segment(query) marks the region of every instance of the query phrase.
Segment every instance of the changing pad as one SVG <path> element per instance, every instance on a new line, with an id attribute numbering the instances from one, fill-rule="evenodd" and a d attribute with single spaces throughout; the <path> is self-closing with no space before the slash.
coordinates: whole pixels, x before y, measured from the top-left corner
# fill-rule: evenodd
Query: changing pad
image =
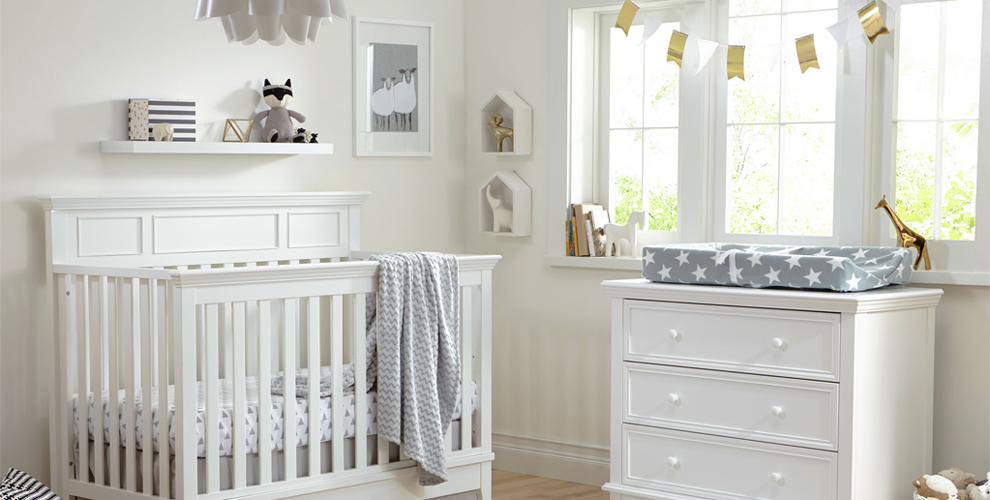
<path id="1" fill-rule="evenodd" d="M 758 288 L 779 287 L 806 289 L 825 289 L 844 292 L 861 291 L 910 282 L 912 270 L 912 255 L 909 249 L 894 247 L 816 247 L 751 245 L 716 243 L 698 244 L 647 246 L 643 247 L 643 277 L 653 282 L 738 286 Z"/>

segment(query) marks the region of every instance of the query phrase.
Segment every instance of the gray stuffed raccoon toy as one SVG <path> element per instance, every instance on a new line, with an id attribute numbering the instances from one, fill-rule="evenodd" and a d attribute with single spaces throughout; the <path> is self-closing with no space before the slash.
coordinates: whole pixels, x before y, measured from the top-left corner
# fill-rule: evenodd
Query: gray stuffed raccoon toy
<path id="1" fill-rule="evenodd" d="M 272 85 L 267 78 L 264 83 L 263 92 L 264 102 L 270 106 L 270 110 L 259 112 L 254 118 L 255 123 L 261 127 L 261 120 L 266 120 L 262 132 L 262 141 L 273 143 L 306 142 L 305 134 L 295 133 L 292 121 L 294 119 L 301 123 L 305 122 L 305 117 L 300 113 L 286 109 L 293 97 L 291 85 L 291 79 L 287 80 L 284 85 Z"/>

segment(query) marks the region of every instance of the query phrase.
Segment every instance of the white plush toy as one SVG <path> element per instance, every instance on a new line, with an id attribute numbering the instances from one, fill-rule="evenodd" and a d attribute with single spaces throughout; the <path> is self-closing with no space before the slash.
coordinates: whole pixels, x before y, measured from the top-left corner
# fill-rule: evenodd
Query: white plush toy
<path id="1" fill-rule="evenodd" d="M 990 472 L 987 473 L 987 478 L 976 483 L 967 486 L 970 500 L 990 500 Z"/>

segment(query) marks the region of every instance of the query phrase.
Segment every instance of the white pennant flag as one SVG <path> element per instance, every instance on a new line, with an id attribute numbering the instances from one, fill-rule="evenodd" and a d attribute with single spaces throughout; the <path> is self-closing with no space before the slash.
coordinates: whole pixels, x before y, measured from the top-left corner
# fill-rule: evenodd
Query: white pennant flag
<path id="1" fill-rule="evenodd" d="M 719 45 L 717 42 L 695 38 L 695 44 L 698 50 L 698 65 L 695 74 L 697 74 L 705 67 Z"/>
<path id="2" fill-rule="evenodd" d="M 644 13 L 643 18 L 643 35 L 638 45 L 638 47 L 642 45 L 655 34 L 662 24 L 662 22 L 654 17 Z"/>
<path id="3" fill-rule="evenodd" d="M 767 53 L 768 57 L 768 61 L 767 72 L 771 72 L 776 67 L 778 60 L 779 62 L 782 47 L 782 43 L 778 43 L 766 46 Z"/>
<path id="4" fill-rule="evenodd" d="M 827 32 L 834 38 L 841 51 L 848 36 L 851 17 L 843 20 L 827 28 Z"/>

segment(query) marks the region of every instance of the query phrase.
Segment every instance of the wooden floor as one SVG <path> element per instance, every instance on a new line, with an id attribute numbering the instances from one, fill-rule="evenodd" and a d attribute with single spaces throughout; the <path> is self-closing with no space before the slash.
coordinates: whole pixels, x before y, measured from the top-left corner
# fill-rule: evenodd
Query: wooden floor
<path id="1" fill-rule="evenodd" d="M 608 500 L 609 494 L 598 487 L 521 474 L 493 469 L 492 475 L 493 491 L 493 500 Z"/>

